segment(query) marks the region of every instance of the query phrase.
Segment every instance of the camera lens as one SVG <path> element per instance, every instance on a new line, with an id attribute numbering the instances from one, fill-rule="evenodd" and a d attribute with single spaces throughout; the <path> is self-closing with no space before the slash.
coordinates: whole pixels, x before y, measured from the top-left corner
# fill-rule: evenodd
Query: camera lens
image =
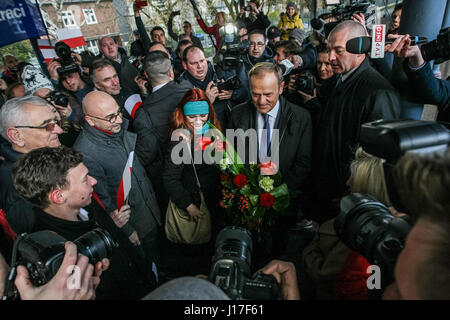
<path id="1" fill-rule="evenodd" d="M 253 250 L 251 235 L 248 230 L 238 227 L 226 227 L 220 231 L 217 237 L 215 247 L 215 253 L 213 259 L 213 263 L 221 259 L 231 259 L 236 261 L 239 265 L 241 269 L 245 274 L 250 273 L 252 248 Z"/>
<path id="2" fill-rule="evenodd" d="M 97 228 L 89 232 L 76 239 L 74 242 L 77 245 L 78 253 L 82 254 L 88 257 L 90 263 L 94 265 L 99 261 L 105 258 L 109 258 L 112 256 L 113 248 L 118 247 L 118 245 L 111 237 L 109 233 L 105 230 Z"/>

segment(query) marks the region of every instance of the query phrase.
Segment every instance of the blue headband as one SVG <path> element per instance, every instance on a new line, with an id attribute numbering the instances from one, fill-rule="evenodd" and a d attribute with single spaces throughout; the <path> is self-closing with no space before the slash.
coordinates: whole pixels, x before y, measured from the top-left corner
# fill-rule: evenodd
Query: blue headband
<path id="1" fill-rule="evenodd" d="M 189 116 L 187 115 L 192 115 L 209 114 L 209 105 L 207 101 L 195 101 L 191 102 L 187 102 L 184 106 L 184 115 Z"/>

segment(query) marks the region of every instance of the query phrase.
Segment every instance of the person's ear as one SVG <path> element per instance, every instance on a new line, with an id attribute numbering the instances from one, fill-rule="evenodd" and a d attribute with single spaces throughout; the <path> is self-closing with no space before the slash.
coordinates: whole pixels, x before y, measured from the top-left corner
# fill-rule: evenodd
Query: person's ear
<path id="1" fill-rule="evenodd" d="M 55 190 L 53 190 L 49 195 L 49 201 L 52 203 L 59 204 L 57 205 L 64 204 L 66 200 L 63 195 L 61 190 L 57 189 Z"/>
<path id="2" fill-rule="evenodd" d="M 187 66 L 184 60 L 182 63 L 184 70 L 187 70 Z"/>
<path id="3" fill-rule="evenodd" d="M 86 121 L 90 126 L 94 127 L 95 125 L 94 121 L 88 116 L 86 114 L 84 117 Z"/>
<path id="4" fill-rule="evenodd" d="M 169 69 L 169 77 L 173 80 L 175 78 L 174 73 L 172 67 Z"/>
<path id="5" fill-rule="evenodd" d="M 26 146 L 25 145 L 25 141 L 21 131 L 16 128 L 8 128 L 6 132 L 7 135 L 11 142 L 16 145 L 20 147 Z"/>
<path id="6" fill-rule="evenodd" d="M 283 81 L 280 86 L 279 92 L 280 96 L 283 92 L 285 84 L 285 82 Z"/>

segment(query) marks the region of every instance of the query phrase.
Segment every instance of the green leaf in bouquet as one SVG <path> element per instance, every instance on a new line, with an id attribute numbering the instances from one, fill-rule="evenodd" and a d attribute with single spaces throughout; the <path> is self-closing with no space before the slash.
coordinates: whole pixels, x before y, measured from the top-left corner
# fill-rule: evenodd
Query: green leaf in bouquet
<path id="1" fill-rule="evenodd" d="M 243 195 L 247 195 L 247 196 L 251 195 L 252 192 L 250 184 L 247 183 L 244 187 L 240 189 L 240 193 Z"/>
<path id="2" fill-rule="evenodd" d="M 289 207 L 290 199 L 289 193 L 288 195 L 277 198 L 276 199 L 273 206 L 273 209 L 278 212 L 282 212 L 286 210 Z"/>
<path id="3" fill-rule="evenodd" d="M 251 194 L 253 195 L 249 195 L 250 203 L 251 205 L 255 207 L 258 206 L 259 200 L 259 195 L 255 194 Z"/>
<path id="4" fill-rule="evenodd" d="M 277 198 L 289 195 L 289 190 L 286 184 L 283 184 L 273 189 L 270 193 L 272 195 L 276 198 Z"/>

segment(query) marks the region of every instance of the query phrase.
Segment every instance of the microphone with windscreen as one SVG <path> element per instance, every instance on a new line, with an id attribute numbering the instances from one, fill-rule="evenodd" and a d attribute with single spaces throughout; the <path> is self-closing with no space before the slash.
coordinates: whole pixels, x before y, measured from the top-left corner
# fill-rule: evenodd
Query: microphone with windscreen
<path id="1" fill-rule="evenodd" d="M 367 53 L 371 51 L 372 43 L 372 38 L 367 36 L 361 36 L 348 40 L 346 44 L 346 50 L 351 53 L 358 54 Z M 417 45 L 427 43 L 428 41 L 426 37 L 411 36 L 411 45 Z M 386 39 L 385 44 L 391 44 L 397 39 Z"/>

